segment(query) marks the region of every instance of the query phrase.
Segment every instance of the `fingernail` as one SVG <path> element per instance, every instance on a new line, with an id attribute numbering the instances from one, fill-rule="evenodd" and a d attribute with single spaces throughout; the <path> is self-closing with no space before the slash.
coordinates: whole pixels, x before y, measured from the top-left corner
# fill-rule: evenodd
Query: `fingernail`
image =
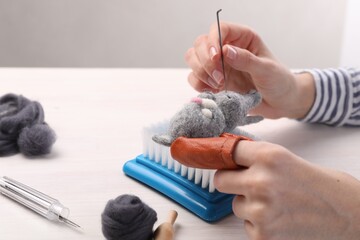
<path id="1" fill-rule="evenodd" d="M 213 79 L 217 82 L 218 86 L 220 84 L 222 79 L 224 78 L 223 74 L 219 71 L 218 70 L 214 70 L 212 74 Z"/>
<path id="2" fill-rule="evenodd" d="M 215 56 L 216 56 L 217 52 L 216 48 L 212 46 L 210 49 L 210 57 L 212 61 Z"/>
<path id="3" fill-rule="evenodd" d="M 226 46 L 228 47 L 227 56 L 229 59 L 234 60 L 235 60 L 237 54 L 236 50 L 232 47 L 230 46 Z"/>
<path id="4" fill-rule="evenodd" d="M 207 82 L 210 86 L 211 87 L 215 89 L 218 89 L 218 85 L 210 76 L 207 81 Z"/>

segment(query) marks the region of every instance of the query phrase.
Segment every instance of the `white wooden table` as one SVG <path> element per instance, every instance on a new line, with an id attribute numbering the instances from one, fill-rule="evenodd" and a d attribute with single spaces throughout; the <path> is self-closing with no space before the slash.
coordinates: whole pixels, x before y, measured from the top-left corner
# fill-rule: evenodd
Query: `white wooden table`
<path id="1" fill-rule="evenodd" d="M 35 188 L 58 199 L 66 206 L 70 208 L 70 219 L 82 226 L 82 230 L 78 231 L 64 225 L 52 223 L 3 196 L 0 196 L 0 239 L 103 239 L 101 228 L 101 214 L 107 201 L 122 194 L 135 194 L 159 213 L 155 227 L 165 219 L 169 209 L 176 209 L 179 214 L 176 224 L 176 239 L 215 239 L 247 239 L 241 220 L 231 215 L 219 222 L 210 224 L 201 220 L 171 200 L 124 175 L 122 171 L 123 164 L 141 153 L 142 149 L 141 131 L 143 127 L 170 117 L 192 97 L 197 93 L 191 89 L 186 80 L 189 70 L 185 69 L 38 69 L 0 68 L 0 94 L 12 93 L 21 94 L 30 99 L 39 101 L 45 109 L 46 121 L 56 132 L 58 139 L 50 156 L 38 159 L 27 159 L 21 154 L 0 158 L 0 176 L 8 176 Z M 283 145 L 309 161 L 325 166 L 340 169 L 360 178 L 360 129 L 352 128 L 335 128 L 319 125 L 310 125 L 291 120 L 268 120 L 243 128 L 264 140 Z"/>

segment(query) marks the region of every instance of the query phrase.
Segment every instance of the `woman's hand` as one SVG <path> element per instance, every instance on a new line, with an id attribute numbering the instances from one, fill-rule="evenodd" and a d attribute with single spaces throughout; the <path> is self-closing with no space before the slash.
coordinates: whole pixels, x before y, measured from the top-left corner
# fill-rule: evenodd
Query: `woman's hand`
<path id="1" fill-rule="evenodd" d="M 233 158 L 236 163 L 244 168 L 240 170 L 217 170 L 214 179 L 214 185 L 219 191 L 237 195 L 233 202 L 233 210 L 236 216 L 244 220 L 246 230 L 250 239 L 264 239 L 268 240 L 317 239 L 335 240 L 344 239 L 359 239 L 360 233 L 360 182 L 347 174 L 333 170 L 319 167 L 307 162 L 280 146 L 264 142 L 239 141 L 233 153 Z"/>
<path id="2" fill-rule="evenodd" d="M 217 171 L 214 178 L 214 185 L 219 191 L 236 195 L 233 202 L 233 210 L 236 216 L 244 220 L 246 230 L 251 240 L 265 239 L 270 240 L 320 239 L 329 240 L 334 239 L 358 240 L 360 235 L 360 182 L 349 175 L 341 172 L 316 166 L 302 159 L 281 146 L 264 142 L 258 142 L 248 141 L 246 137 L 226 133 L 214 138 L 192 138 L 178 137 L 171 146 L 171 154 L 174 159 L 189 167 L 213 169 L 223 169 Z"/>
<path id="3" fill-rule="evenodd" d="M 221 30 L 223 41 L 223 51 L 225 63 L 225 67 L 226 85 L 227 89 L 239 92 L 247 92 L 252 89 L 259 91 L 263 98 L 263 102 L 252 113 L 259 114 L 269 118 L 278 118 L 282 117 L 297 118 L 301 118 L 305 116 L 314 101 L 315 91 L 313 80 L 310 74 L 295 75 L 284 66 L 278 62 L 255 31 L 247 27 L 225 22 L 221 22 Z M 223 89 L 225 85 L 221 64 L 221 56 L 219 47 L 217 26 L 215 23 L 211 28 L 209 34 L 200 36 L 196 40 L 193 47 L 188 50 L 185 57 L 187 63 L 192 70 L 188 78 L 189 83 L 198 91 L 210 90 L 213 91 L 218 91 Z"/>

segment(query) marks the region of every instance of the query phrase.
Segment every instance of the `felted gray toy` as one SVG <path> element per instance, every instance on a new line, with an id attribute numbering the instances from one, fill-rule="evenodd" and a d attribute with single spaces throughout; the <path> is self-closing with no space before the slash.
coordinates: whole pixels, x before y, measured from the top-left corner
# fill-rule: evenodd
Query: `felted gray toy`
<path id="1" fill-rule="evenodd" d="M 167 133 L 159 135 L 155 135 L 151 138 L 156 142 L 169 147 L 175 139 L 181 136 L 191 138 L 199 138 L 216 137 L 225 132 L 232 132 L 237 126 L 241 126 L 258 122 L 264 119 L 262 116 L 248 116 L 248 111 L 258 105 L 261 101 L 261 95 L 257 92 L 254 91 L 247 94 L 242 94 L 230 91 L 221 91 L 221 92 L 214 94 L 210 92 L 205 92 L 198 95 L 198 97 L 192 99 L 190 103 L 188 103 L 178 112 L 172 117 Z"/>

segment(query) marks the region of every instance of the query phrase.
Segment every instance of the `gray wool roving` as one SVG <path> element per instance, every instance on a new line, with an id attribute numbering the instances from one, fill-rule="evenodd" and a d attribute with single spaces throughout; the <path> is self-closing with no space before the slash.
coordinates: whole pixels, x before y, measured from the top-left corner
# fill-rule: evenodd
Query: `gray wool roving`
<path id="1" fill-rule="evenodd" d="M 189 103 L 188 103 L 178 112 L 174 115 L 170 122 L 170 126 L 166 134 L 154 135 L 152 139 L 158 143 L 169 147 L 173 141 L 180 136 L 192 138 L 197 138 L 216 137 L 225 132 L 231 132 L 238 126 L 245 125 L 258 122 L 262 120 L 263 116 L 247 116 L 249 110 L 258 105 L 261 101 L 261 97 L 259 93 L 255 91 L 246 94 L 242 94 L 230 91 L 224 91 L 214 94 L 210 92 L 205 92 L 200 94 Z"/>
<path id="2" fill-rule="evenodd" d="M 6 94 L 0 98 L 0 156 L 6 156 L 20 152 L 27 156 L 36 156 L 46 154 L 50 152 L 52 146 L 56 139 L 55 133 L 44 121 L 44 112 L 40 103 L 28 99 L 20 95 L 10 94 Z"/>
<path id="3" fill-rule="evenodd" d="M 154 223 L 157 221 L 157 213 L 151 208 L 140 200 L 137 196 L 124 194 L 119 196 L 115 199 L 109 200 L 101 216 L 102 222 L 102 232 L 106 239 L 111 240 L 148 240 L 152 239 Z"/>

